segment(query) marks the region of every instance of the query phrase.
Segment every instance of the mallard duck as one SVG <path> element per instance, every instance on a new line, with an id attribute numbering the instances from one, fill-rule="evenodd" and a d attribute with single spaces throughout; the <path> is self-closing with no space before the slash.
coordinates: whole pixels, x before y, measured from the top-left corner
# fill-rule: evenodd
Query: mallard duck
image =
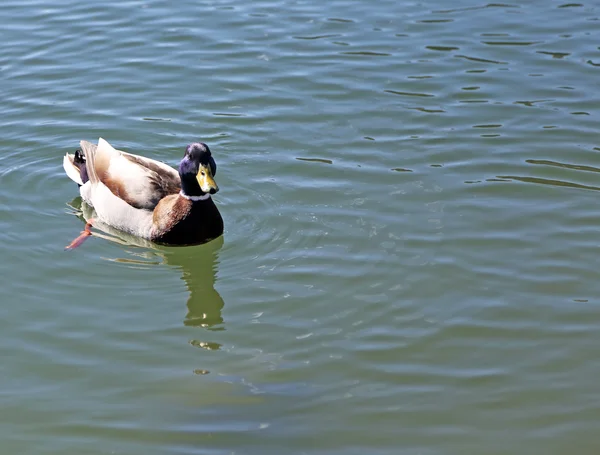
<path id="1" fill-rule="evenodd" d="M 207 145 L 199 142 L 188 145 L 178 171 L 161 162 L 115 149 L 105 140 L 100 138 L 97 145 L 84 141 L 80 141 L 81 149 L 72 154 L 67 153 L 63 160 L 63 166 L 67 175 L 78 185 L 82 199 L 96 210 L 96 219 L 107 225 L 154 242 L 175 245 L 187 245 L 204 243 L 223 234 L 223 220 L 211 197 L 219 189 L 214 179 L 216 164 Z M 67 248 L 73 248 L 81 244 L 91 233 L 92 220 L 88 220 L 85 229 Z"/>

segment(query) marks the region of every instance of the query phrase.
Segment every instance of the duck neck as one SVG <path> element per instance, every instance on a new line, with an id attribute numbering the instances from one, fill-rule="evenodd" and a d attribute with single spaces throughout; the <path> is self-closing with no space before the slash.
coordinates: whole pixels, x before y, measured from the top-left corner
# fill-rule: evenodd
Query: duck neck
<path id="1" fill-rule="evenodd" d="M 195 177 L 191 178 L 181 177 L 181 188 L 180 195 L 185 198 L 193 201 L 200 200 L 205 200 L 211 197 L 209 194 L 202 191 L 198 182 Z"/>

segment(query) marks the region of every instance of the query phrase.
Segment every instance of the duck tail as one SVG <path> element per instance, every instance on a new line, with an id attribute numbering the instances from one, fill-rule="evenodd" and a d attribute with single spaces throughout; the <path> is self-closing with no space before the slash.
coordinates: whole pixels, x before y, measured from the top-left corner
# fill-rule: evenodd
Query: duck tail
<path id="1" fill-rule="evenodd" d="M 66 153 L 63 159 L 63 167 L 68 177 L 80 186 L 81 186 L 85 183 L 83 180 L 83 175 L 86 168 L 85 165 L 85 159 L 78 149 L 74 154 Z"/>

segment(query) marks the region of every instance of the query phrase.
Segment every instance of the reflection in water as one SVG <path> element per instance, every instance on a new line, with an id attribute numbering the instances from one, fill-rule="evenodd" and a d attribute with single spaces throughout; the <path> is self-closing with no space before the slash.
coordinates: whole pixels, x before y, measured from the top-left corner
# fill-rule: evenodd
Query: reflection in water
<path id="1" fill-rule="evenodd" d="M 408 92 L 392 90 L 384 90 L 384 92 L 402 96 L 426 97 L 434 97 L 434 95 L 433 94 L 421 93 Z"/>
<path id="2" fill-rule="evenodd" d="M 328 159 L 316 158 L 306 158 L 298 157 L 295 159 L 302 161 L 316 162 L 328 164 L 333 164 L 333 161 Z"/>
<path id="3" fill-rule="evenodd" d="M 198 326 L 208 328 L 212 328 L 223 323 L 222 310 L 224 303 L 220 295 L 214 287 L 216 268 L 218 261 L 218 253 L 223 244 L 223 236 L 202 246 L 194 248 L 170 248 L 165 255 L 167 264 L 178 266 L 182 271 L 182 278 L 185 282 L 190 294 L 187 304 L 188 310 L 184 324 L 190 326 Z"/>
<path id="4" fill-rule="evenodd" d="M 495 60 L 476 57 L 469 56 L 465 55 L 455 55 L 456 58 L 459 58 L 468 60 L 480 63 L 502 64 L 507 64 L 507 62 L 499 61 Z"/>
<path id="5" fill-rule="evenodd" d="M 593 190 L 600 190 L 600 187 L 591 186 L 564 181 L 553 179 L 539 178 L 535 177 L 515 176 L 497 176 L 498 179 L 520 181 L 526 183 L 542 184 L 546 185 L 567 187 L 580 189 Z"/>
<path id="6" fill-rule="evenodd" d="M 121 263 L 137 268 L 165 264 L 181 270 L 183 279 L 189 292 L 189 297 L 187 303 L 188 310 L 183 325 L 201 327 L 216 330 L 223 330 L 220 326 L 223 322 L 222 313 L 224 301 L 214 287 L 218 254 L 223 244 L 223 236 L 203 245 L 192 247 L 168 247 L 156 244 L 147 240 L 133 236 L 96 221 L 93 226 L 93 235 L 125 246 L 141 248 L 144 250 L 127 251 L 134 258 L 104 258 L 110 261 Z M 77 197 L 68 205 L 74 210 L 74 214 L 84 221 L 95 216 L 94 209 Z M 212 349 L 219 349 L 215 343 L 205 343 Z"/>
<path id="7" fill-rule="evenodd" d="M 587 171 L 592 172 L 600 172 L 600 168 L 584 165 L 577 165 L 547 160 L 527 159 L 526 162 L 530 164 L 543 165 L 558 167 L 575 170 Z"/>

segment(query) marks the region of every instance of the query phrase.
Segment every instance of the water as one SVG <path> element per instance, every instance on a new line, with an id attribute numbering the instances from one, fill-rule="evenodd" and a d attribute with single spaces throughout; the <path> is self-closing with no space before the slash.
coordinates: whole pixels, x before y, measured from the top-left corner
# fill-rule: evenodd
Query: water
<path id="1" fill-rule="evenodd" d="M 3 3 L 0 13 L 2 104 L 0 172 L 0 216 L 2 299 L 0 326 L 0 452 L 8 454 L 451 454 L 590 454 L 598 452 L 600 311 L 597 273 L 600 172 L 597 93 L 600 74 L 599 6 L 556 1 L 492 4 L 469 2 L 264 1 L 260 2 L 123 1 L 98 3 L 32 1 Z M 154 247 L 131 239 L 92 238 L 74 252 L 62 250 L 82 229 L 76 186 L 63 175 L 60 159 L 83 139 L 95 141 L 101 135 L 118 148 L 177 164 L 187 143 L 199 140 L 209 143 L 219 167 L 217 202 L 226 224 L 224 238 L 193 248 Z"/>

